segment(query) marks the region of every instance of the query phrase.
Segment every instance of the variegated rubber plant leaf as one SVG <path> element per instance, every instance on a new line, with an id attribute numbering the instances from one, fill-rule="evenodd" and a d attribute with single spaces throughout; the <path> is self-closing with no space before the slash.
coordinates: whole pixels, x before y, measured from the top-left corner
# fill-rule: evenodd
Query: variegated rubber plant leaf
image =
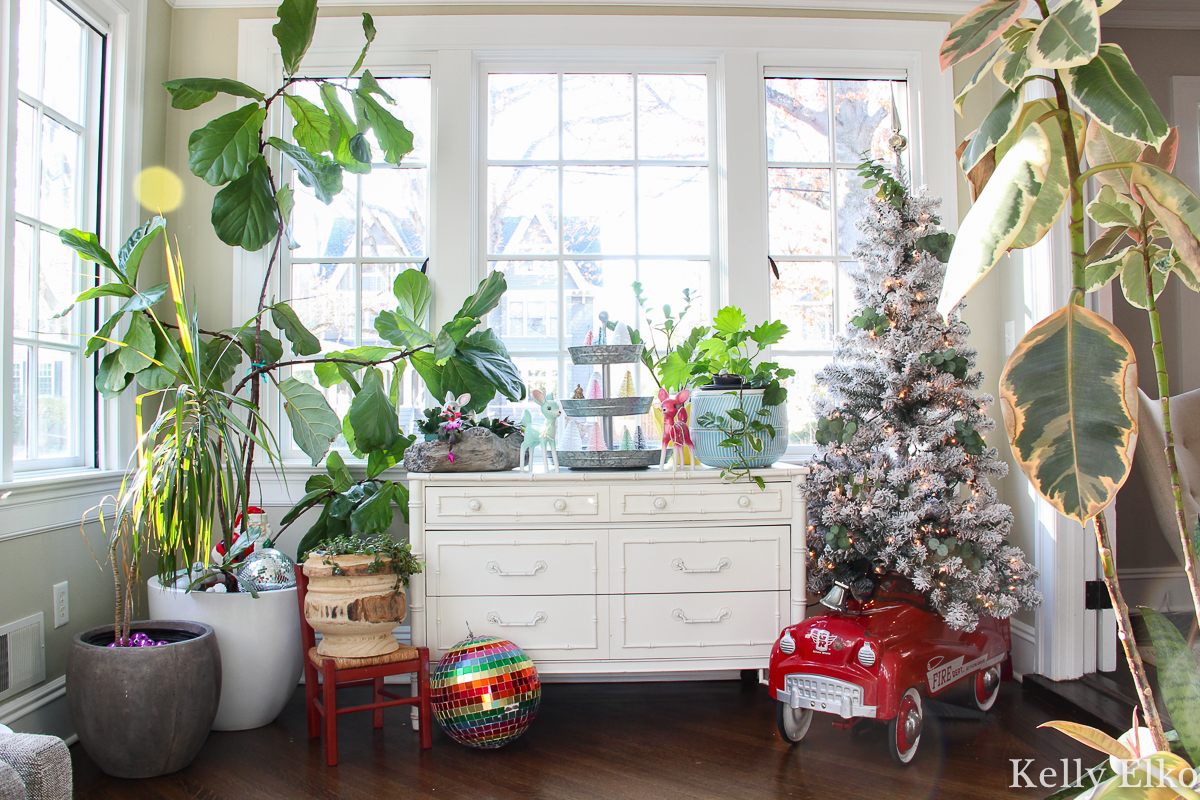
<path id="1" fill-rule="evenodd" d="M 1064 69 L 1085 65 L 1097 55 L 1101 41 L 1099 14 L 1095 0 L 1063 0 L 1048 17 L 1040 23 L 1029 44 L 1028 56 L 1033 67 L 1043 69 Z"/>
<path id="2" fill-rule="evenodd" d="M 990 0 L 983 3 L 953 24 L 943 43 L 940 54 L 940 64 L 943 71 L 983 49 L 1020 17 L 1028 0 Z"/>

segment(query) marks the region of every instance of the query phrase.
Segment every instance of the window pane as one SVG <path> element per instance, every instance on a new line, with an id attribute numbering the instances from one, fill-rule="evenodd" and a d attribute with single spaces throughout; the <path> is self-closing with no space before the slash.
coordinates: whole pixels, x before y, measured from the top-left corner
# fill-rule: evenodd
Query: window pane
<path id="1" fill-rule="evenodd" d="M 80 22 L 53 2 L 47 2 L 46 6 L 45 65 L 45 82 L 44 101 L 52 108 L 78 123 L 83 121 L 82 99 L 86 88 L 82 79 L 86 75 L 84 30 Z"/>
<path id="2" fill-rule="evenodd" d="M 491 74 L 489 78 L 488 105 L 488 157 L 492 159 L 557 159 L 559 155 L 558 130 L 558 78 L 557 74 L 537 75 Z"/>
<path id="3" fill-rule="evenodd" d="M 41 162 L 42 166 L 40 220 L 59 227 L 72 227 L 78 225 L 78 183 L 81 177 L 79 167 L 81 137 L 70 129 L 44 116 L 42 121 Z"/>
<path id="4" fill-rule="evenodd" d="M 42 63 L 41 15 L 44 0 L 20 0 L 19 5 L 18 80 L 18 87 L 20 91 L 36 98 L 40 98 L 41 82 L 40 70 Z"/>
<path id="5" fill-rule="evenodd" d="M 68 456 L 72 454 L 75 388 L 75 371 L 76 355 L 72 352 L 60 351 L 43 347 L 38 349 L 37 389 L 38 399 L 38 456 L 44 458 Z"/>
<path id="6" fill-rule="evenodd" d="M 33 217 L 37 214 L 35 190 L 35 167 L 36 113 L 32 107 L 23 102 L 18 102 L 18 128 L 17 133 L 15 175 L 16 179 L 15 208 L 18 213 Z"/>
<path id="7" fill-rule="evenodd" d="M 637 326 L 636 304 L 632 291 L 632 284 L 636 278 L 634 262 L 623 260 L 565 261 L 564 285 L 567 313 L 566 345 L 571 346 L 584 345 L 589 331 L 596 337 L 600 330 L 599 313 L 606 312 L 611 323 L 624 322 L 633 329 Z"/>
<path id="8" fill-rule="evenodd" d="M 641 253 L 652 255 L 706 255 L 710 252 L 709 229 L 709 175 L 707 167 L 642 167 L 639 174 L 639 244 Z"/>
<path id="9" fill-rule="evenodd" d="M 72 250 L 63 244 L 56 234 L 43 230 L 39 236 L 39 286 L 38 290 L 39 308 L 38 330 L 39 338 L 68 342 L 72 341 L 72 321 L 78 318 L 79 314 L 72 314 L 54 320 L 55 315 L 68 307 L 77 295 L 79 262 Z"/>
<path id="10" fill-rule="evenodd" d="M 813 445 L 816 422 L 811 400 L 815 394 L 824 394 L 824 388 L 816 386 L 814 376 L 828 361 L 828 356 L 816 356 L 814 357 L 778 357 L 776 360 L 781 367 L 794 369 L 797 374 L 785 382 L 788 393 L 787 399 L 790 431 L 789 440 L 792 444 Z"/>
<path id="11" fill-rule="evenodd" d="M 552 167 L 489 167 L 489 252 L 497 254 L 556 254 L 558 250 L 558 190 L 557 169 Z"/>
<path id="12" fill-rule="evenodd" d="M 563 159 L 633 159 L 633 75 L 564 75 L 563 80 Z"/>
<path id="13" fill-rule="evenodd" d="M 862 188 L 863 179 L 859 177 L 855 170 L 839 169 L 837 193 L 838 197 L 838 206 L 836 214 L 838 227 L 838 255 L 851 255 L 857 246 L 860 235 L 857 224 L 869 211 L 872 192 Z"/>
<path id="14" fill-rule="evenodd" d="M 397 300 L 393 290 L 393 283 L 402 270 L 413 265 L 409 264 L 364 264 L 361 269 L 361 299 L 362 309 L 361 313 L 362 345 L 390 346 L 387 341 L 379 337 L 374 327 L 374 321 L 380 312 L 387 309 L 394 309 L 397 305 Z"/>
<path id="15" fill-rule="evenodd" d="M 829 169 L 786 169 L 774 168 L 769 170 L 769 252 L 775 255 L 829 255 L 832 251 L 831 235 Z"/>
<path id="16" fill-rule="evenodd" d="M 557 264 L 552 261 L 511 261 L 492 263 L 492 269 L 503 273 L 508 287 L 499 304 L 490 314 L 490 327 L 516 351 L 558 350 L 558 324 L 557 319 L 558 295 Z"/>
<path id="17" fill-rule="evenodd" d="M 356 346 L 356 271 L 353 263 L 322 263 L 318 264 L 295 264 L 292 268 L 292 306 L 306 326 L 320 339 L 323 352 Z"/>
<path id="18" fill-rule="evenodd" d="M 767 118 L 767 160 L 774 162 L 826 162 L 830 159 L 827 81 L 821 80 L 766 79 Z"/>
<path id="19" fill-rule="evenodd" d="M 859 266 L 856 262 L 840 262 L 839 266 L 838 291 L 838 322 L 835 333 L 844 331 L 851 318 L 862 308 L 855 297 L 855 284 L 848 274 Z"/>
<path id="20" fill-rule="evenodd" d="M 426 191 L 427 171 L 423 169 L 400 169 L 376 168 L 369 174 L 362 176 L 362 255 L 366 257 L 424 257 L 426 253 L 426 222 L 427 196 Z"/>
<path id="21" fill-rule="evenodd" d="M 347 184 L 345 190 L 328 205 L 317 199 L 313 190 L 294 180 L 293 185 L 296 204 L 292 217 L 292 236 L 300 246 L 291 255 L 297 258 L 327 258 L 350 257 L 355 256 L 355 178 L 347 173 L 344 177 Z"/>
<path id="22" fill-rule="evenodd" d="M 574 254 L 632 254 L 635 248 L 634 203 L 634 169 L 630 167 L 565 167 L 563 177 L 563 200 L 564 252 Z"/>
<path id="23" fill-rule="evenodd" d="M 708 154 L 707 139 L 708 101 L 707 75 L 638 75 L 638 157 L 642 159 L 706 159 Z"/>
<path id="24" fill-rule="evenodd" d="M 27 412 L 29 377 L 32 371 L 31 365 L 32 349 L 26 346 L 16 344 L 13 348 L 13 370 L 12 381 L 13 403 L 13 416 L 11 421 L 13 426 L 13 460 L 24 460 L 28 458 L 27 447 Z"/>
<path id="25" fill-rule="evenodd" d="M 537 389 L 549 393 L 560 399 L 558 375 L 558 359 L 550 357 L 523 357 L 515 354 L 512 359 L 518 370 L 524 383 L 530 391 Z M 534 426 L 545 425 L 545 419 L 536 403 L 530 398 L 518 403 L 514 403 L 501 395 L 497 394 L 496 398 L 488 405 L 487 415 L 500 418 L 509 417 L 519 422 L 525 410 L 529 409 Z"/>
<path id="26" fill-rule="evenodd" d="M 863 161 L 863 153 L 868 150 L 874 159 L 892 160 L 892 152 L 886 145 L 892 131 L 892 82 L 884 80 L 833 80 L 837 160 L 844 163 L 857 164 Z"/>
<path id="27" fill-rule="evenodd" d="M 18 222 L 15 223 L 14 242 L 14 335 L 22 337 L 33 336 L 32 256 L 33 230 L 29 225 Z"/>
<path id="28" fill-rule="evenodd" d="M 781 277 L 773 280 L 771 290 L 771 318 L 786 323 L 790 332 L 779 345 L 779 349 L 802 350 L 831 348 L 834 332 L 834 303 L 833 280 L 835 265 L 828 262 L 792 262 L 780 261 L 778 265 Z"/>

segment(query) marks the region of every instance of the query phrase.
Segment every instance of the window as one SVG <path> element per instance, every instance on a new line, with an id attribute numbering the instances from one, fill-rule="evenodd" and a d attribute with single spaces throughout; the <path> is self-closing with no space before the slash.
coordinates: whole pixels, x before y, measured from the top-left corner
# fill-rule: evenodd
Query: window
<path id="1" fill-rule="evenodd" d="M 324 353 L 365 345 L 386 344 L 373 329 L 374 319 L 382 309 L 395 307 L 392 284 L 402 270 L 420 268 L 428 256 L 428 201 L 431 94 L 429 77 L 379 78 L 380 85 L 397 101 L 394 113 L 414 134 L 414 150 L 397 166 L 375 162 L 369 175 L 344 174 L 344 189 L 329 206 L 318 200 L 312 190 L 292 179 L 296 202 L 293 214 L 293 236 L 298 247 L 285 257 L 291 304 L 304 323 L 321 341 Z M 410 425 L 413 410 L 424 406 L 415 371 L 407 374 L 399 407 L 405 429 Z M 352 396 L 344 383 L 325 392 L 332 406 L 344 416 Z M 320 105 L 321 99 L 311 84 L 297 84 L 295 91 Z M 307 370 L 295 376 L 318 386 L 314 372 Z M 369 134 L 372 152 L 380 157 L 383 151 Z"/>
<path id="2" fill-rule="evenodd" d="M 681 305 L 684 288 L 706 300 L 713 282 L 715 243 L 711 81 L 708 73 L 575 73 L 566 71 L 554 73 L 488 73 L 485 132 L 486 174 L 486 257 L 489 269 L 504 272 L 509 288 L 490 321 L 531 386 L 569 397 L 575 386 L 587 386 L 595 367 L 572 365 L 565 349 L 599 333 L 601 312 L 636 329 L 644 323 L 631 287 L 640 280 L 652 306 Z M 708 312 L 694 307 L 692 321 L 699 324 Z M 518 415 L 499 401 L 495 413 Z"/>
<path id="3" fill-rule="evenodd" d="M 13 248 L 13 301 L 9 345 L 12 353 L 11 469 L 22 470 L 82 466 L 92 461 L 96 411 L 91 399 L 92 360 L 84 358 L 84 333 L 89 314 L 76 312 L 59 319 L 54 316 L 69 307 L 77 294 L 96 279 L 95 272 L 58 241 L 58 230 L 67 226 L 96 231 L 100 225 L 100 141 L 104 37 L 68 7 L 52 0 L 19 0 L 17 75 L 9 75 L 10 87 L 16 90 L 15 200 L 6 221 Z"/>
<path id="4" fill-rule="evenodd" d="M 779 273 L 771 282 L 770 316 L 787 324 L 791 332 L 772 352 L 774 359 L 798 373 L 789 382 L 790 439 L 794 445 L 812 445 L 813 424 L 810 399 L 814 389 L 814 376 L 831 357 L 834 339 L 854 313 L 853 283 L 847 274 L 858 239 L 857 222 L 868 209 L 870 193 L 862 189 L 856 168 L 868 156 L 890 162 L 895 158 L 887 143 L 892 131 L 892 100 L 905 97 L 906 87 L 903 81 L 861 79 L 851 80 L 771 77 L 765 78 L 768 191 L 768 251 Z"/>

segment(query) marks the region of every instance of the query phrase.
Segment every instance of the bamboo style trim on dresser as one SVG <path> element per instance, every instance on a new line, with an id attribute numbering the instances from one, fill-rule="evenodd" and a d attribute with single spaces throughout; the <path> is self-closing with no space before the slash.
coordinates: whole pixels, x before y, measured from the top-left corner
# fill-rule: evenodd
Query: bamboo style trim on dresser
<path id="1" fill-rule="evenodd" d="M 510 639 L 527 652 L 543 675 L 605 675 L 725 671 L 766 668 L 771 648 L 782 626 L 800 621 L 805 614 L 806 519 L 802 488 L 807 469 L 782 465 L 754 472 L 766 481 L 765 491 L 745 482 L 723 484 L 718 470 L 618 472 L 410 473 L 410 538 L 414 555 L 427 566 L 408 585 L 413 645 L 428 646 L 435 660 L 470 631 Z"/>

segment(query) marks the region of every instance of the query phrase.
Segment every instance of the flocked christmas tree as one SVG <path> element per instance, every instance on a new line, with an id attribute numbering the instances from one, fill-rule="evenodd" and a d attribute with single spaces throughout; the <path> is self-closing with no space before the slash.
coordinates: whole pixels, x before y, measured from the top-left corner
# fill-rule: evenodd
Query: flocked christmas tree
<path id="1" fill-rule="evenodd" d="M 857 314 L 836 341 L 833 359 L 817 376 L 817 451 L 808 480 L 810 590 L 823 594 L 837 580 L 861 594 L 870 588 L 871 577 L 894 571 L 909 578 L 953 628 L 973 630 L 980 614 L 1003 618 L 1041 601 L 1034 584 L 1036 573 L 1021 550 L 1006 541 L 1014 520 L 1009 507 L 999 502 L 989 479 L 1006 475 L 1007 466 L 981 437 L 995 426 L 985 412 L 993 397 L 977 393 L 984 377 L 974 368 L 976 351 L 967 345 L 969 330 L 954 312 L 944 320 L 935 310 L 952 238 L 940 228 L 936 200 L 908 192 L 907 186 L 879 165 L 868 163 L 859 172 L 878 193 L 860 224 L 861 238 L 852 275 Z"/>

